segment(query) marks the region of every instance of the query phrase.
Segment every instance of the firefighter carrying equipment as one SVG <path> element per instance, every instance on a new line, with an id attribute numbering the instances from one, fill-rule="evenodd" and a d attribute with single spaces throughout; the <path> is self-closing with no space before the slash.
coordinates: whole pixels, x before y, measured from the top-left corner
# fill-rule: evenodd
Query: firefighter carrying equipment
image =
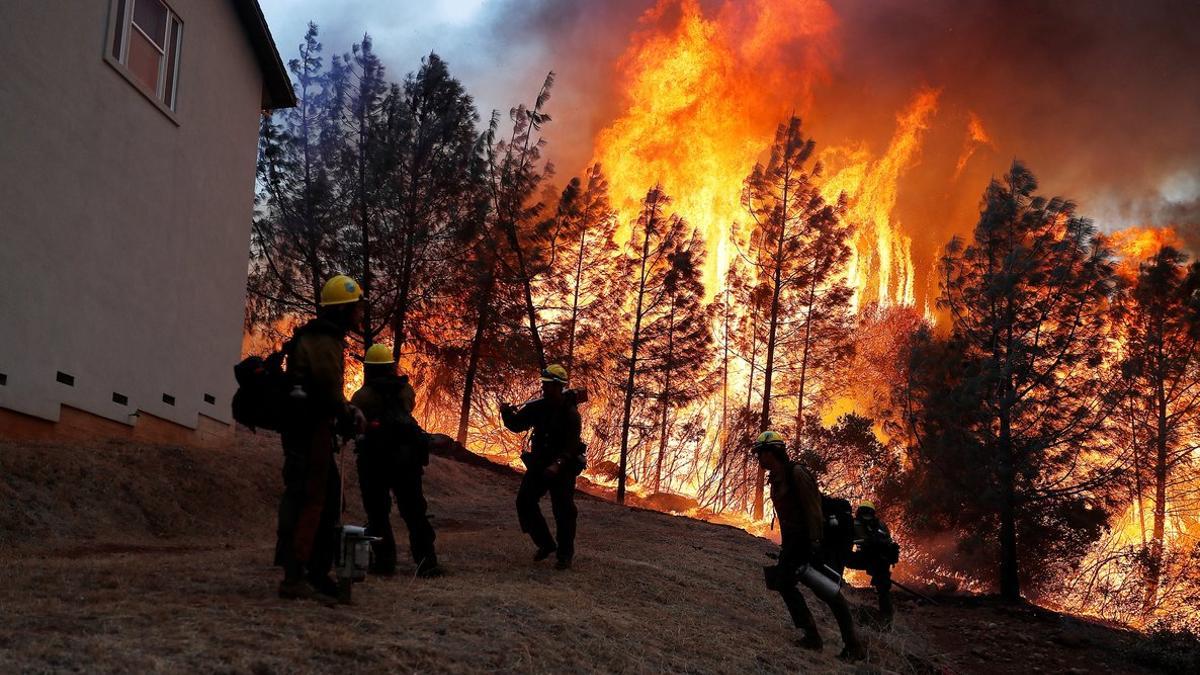
<path id="1" fill-rule="evenodd" d="M 358 302 L 362 296 L 361 286 L 353 279 L 344 275 L 337 275 L 327 281 L 322 290 L 319 304 L 323 307 Z"/>
<path id="2" fill-rule="evenodd" d="M 541 380 L 544 382 L 557 382 L 565 385 L 568 381 L 568 374 L 564 367 L 557 364 L 553 364 L 546 367 L 541 373 Z"/>
<path id="3" fill-rule="evenodd" d="M 364 363 L 370 365 L 385 365 L 395 363 L 391 348 L 384 344 L 380 343 L 372 344 L 367 350 L 364 357 Z"/>

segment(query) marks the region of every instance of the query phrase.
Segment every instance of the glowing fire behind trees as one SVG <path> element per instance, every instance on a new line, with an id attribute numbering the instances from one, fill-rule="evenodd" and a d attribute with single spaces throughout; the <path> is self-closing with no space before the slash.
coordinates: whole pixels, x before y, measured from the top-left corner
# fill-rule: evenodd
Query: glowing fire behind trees
<path id="1" fill-rule="evenodd" d="M 607 171 L 622 221 L 632 221 L 637 199 L 649 185 L 661 184 L 676 197 L 676 211 L 704 231 L 710 248 L 707 284 L 718 295 L 731 258 L 739 250 L 735 223 L 747 221 L 733 197 L 747 167 L 762 156 L 772 126 L 791 112 L 807 113 L 814 84 L 826 74 L 822 59 L 833 53 L 832 34 L 838 20 L 824 2 L 776 2 L 726 3 L 706 17 L 698 2 L 662 0 L 642 18 L 643 30 L 635 36 L 618 69 L 626 108 L 597 136 L 594 157 Z M 855 228 L 845 278 L 854 291 L 851 303 L 853 310 L 870 307 L 863 325 L 877 326 L 889 307 L 912 307 L 916 300 L 917 271 L 913 261 L 913 239 L 897 219 L 896 206 L 901 178 L 920 159 L 925 135 L 938 111 L 939 90 L 922 87 L 898 115 L 891 141 L 877 157 L 865 143 L 819 148 L 818 155 L 825 166 L 821 194 L 832 203 L 844 195 L 849 205 L 845 217 Z M 828 390 L 823 400 L 826 425 L 848 411 L 879 412 L 879 390 L 887 391 L 888 383 L 837 388 L 820 380 L 814 388 Z M 980 149 L 997 147 L 978 113 L 968 111 L 964 138 L 948 182 L 958 181 Z M 1115 240 L 1125 260 L 1143 260 L 1165 244 L 1179 245 L 1171 230 L 1119 233 Z M 763 357 L 751 348 L 751 356 L 733 367 L 734 379 L 753 396 L 760 373 L 754 361 Z M 1167 526 L 1168 549 L 1176 552 L 1189 550 L 1176 536 L 1184 527 L 1176 517 Z M 802 43 L 801 58 L 763 59 L 764 52 Z M 1079 610 L 1099 606 L 1090 598 L 1064 591 L 1059 599 Z M 856 370 L 855 380 L 878 379 L 898 373 L 895 369 Z M 920 315 L 933 321 L 932 293 L 926 292 Z M 782 12 L 799 20 L 786 28 L 767 14 Z M 1164 592 L 1160 608 L 1179 606 L 1170 599 L 1177 583 Z M 1127 526 L 1114 528 L 1114 541 L 1123 541 Z M 1101 453 L 1088 453 L 1098 464 L 1108 461 Z M 718 435 L 728 434 L 728 421 L 723 417 Z M 720 471 L 724 458 L 708 466 L 709 471 Z M 1157 562 L 1166 572 L 1179 561 Z M 821 130 L 807 129 L 819 142 Z M 1094 553 L 1087 564 L 1099 567 Z M 710 481 L 698 486 L 701 497 Z"/>
<path id="2" fill-rule="evenodd" d="M 768 408 L 772 422 L 819 466 L 826 486 L 839 486 L 851 500 L 885 494 L 892 473 L 912 469 L 908 449 L 922 441 L 913 432 L 902 384 L 910 376 L 913 337 L 933 322 L 933 335 L 948 330 L 948 317 L 938 315 L 936 262 L 950 236 L 968 234 L 979 211 L 970 209 L 986 186 L 979 169 L 998 171 L 997 153 L 1023 150 L 991 126 L 988 107 L 954 103 L 952 84 L 936 81 L 904 91 L 907 101 L 877 114 L 870 140 L 845 131 L 827 144 L 823 132 L 839 120 L 822 119 L 816 110 L 839 47 L 839 18 L 825 0 L 659 1 L 644 14 L 612 76 L 621 102 L 610 122 L 595 134 L 586 183 L 608 184 L 593 197 L 597 216 L 549 192 L 516 200 L 530 212 L 506 241 L 487 214 L 461 234 L 455 224 L 474 216 L 441 219 L 426 262 L 431 274 L 413 311 L 413 334 L 400 360 L 419 388 L 422 420 L 430 430 L 466 429 L 470 448 L 516 464 L 522 440 L 497 430 L 496 403 L 522 400 L 537 388 L 527 353 L 532 332 L 546 342 L 546 359 L 573 354 L 573 383 L 586 385 L 592 395 L 584 416 L 592 463 L 585 477 L 599 488 L 616 489 L 619 446 L 628 445 L 629 490 L 641 504 L 768 532 L 772 513 L 750 518 L 760 488 L 747 447 Z M 844 221 L 854 228 L 842 280 L 853 290 L 846 310 L 853 329 L 854 354 L 809 373 L 795 356 L 800 312 L 784 317 L 784 355 L 773 365 L 772 405 L 763 406 L 768 334 L 763 317 L 769 289 L 754 269 L 751 218 L 740 200 L 748 174 L 770 153 L 772 136 L 793 114 L 803 119 L 804 137 L 816 141 L 815 159 L 824 166 L 814 183 L 827 203 L 845 199 Z M 1124 471 L 1088 496 L 1111 516 L 1109 531 L 1071 566 L 1053 570 L 1065 583 L 1037 597 L 1062 607 L 1118 617 L 1137 626 L 1174 614 L 1194 618 L 1196 543 L 1200 541 L 1200 482 L 1189 472 L 1177 472 L 1166 494 L 1155 608 L 1136 587 L 1145 579 L 1147 542 L 1157 499 L 1131 467 L 1133 442 L 1114 429 L 1083 457 Z M 715 359 L 702 378 L 708 396 L 676 409 L 665 403 L 676 390 L 660 360 L 629 368 L 631 296 L 622 289 L 621 247 L 629 245 L 644 196 L 657 184 L 673 199 L 663 219 L 680 216 L 707 246 L 703 279 L 712 310 Z M 916 539 L 905 524 L 908 514 L 895 507 L 887 513 L 906 548 L 901 575 L 970 590 L 985 590 L 994 571 L 965 560 L 952 532 Z M 1135 279 L 1139 262 L 1184 241 L 1173 229 L 1133 229 L 1112 235 L 1124 278 Z M 513 238 L 550 261 L 523 272 L 510 258 Z M 462 273 L 480 269 L 486 246 L 493 246 L 488 304 L 478 299 L 478 279 Z M 480 346 L 478 391 L 464 400 L 461 372 Z M 572 123 L 550 103 L 555 119 L 533 140 L 545 139 L 553 157 L 556 125 Z M 642 391 L 621 415 L 629 376 Z M 446 212 L 473 213 L 446 193 Z M 591 307 L 577 333 L 571 308 Z M 362 370 L 353 363 L 346 387 L 356 386 Z M 1189 444 L 1197 439 L 1197 428 L 1180 429 Z M 1103 368 L 1117 368 L 1119 355 L 1107 355 Z"/>

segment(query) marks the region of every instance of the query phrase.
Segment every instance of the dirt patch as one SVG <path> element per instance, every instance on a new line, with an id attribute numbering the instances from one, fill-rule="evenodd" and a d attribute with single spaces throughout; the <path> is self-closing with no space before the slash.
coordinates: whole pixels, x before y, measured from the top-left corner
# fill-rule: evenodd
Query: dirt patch
<path id="1" fill-rule="evenodd" d="M 427 473 L 427 490 L 447 577 L 417 580 L 409 563 L 394 580 L 373 579 L 355 588 L 356 606 L 328 608 L 312 603 L 279 601 L 274 594 L 279 572 L 270 567 L 281 453 L 271 437 L 244 437 L 220 453 L 169 448 L 0 446 L 4 501 L 0 517 L 7 538 L 21 543 L 3 554 L 11 583 L 0 586 L 0 672 L 48 671 L 129 672 L 668 672 L 672 673 L 825 672 L 1149 672 L 1121 656 L 1130 636 L 1090 624 L 1077 630 L 1052 613 L 1030 614 L 987 600 L 929 608 L 899 595 L 900 616 L 891 631 L 863 630 L 871 654 L 868 663 L 850 667 L 833 658 L 840 645 L 832 619 L 819 602 L 811 602 L 827 640 L 825 653 L 801 651 L 781 601 L 761 586 L 761 566 L 775 545 L 736 529 L 581 498 L 577 567 L 564 573 L 531 561 L 532 546 L 518 529 L 513 505 L 518 475 L 434 457 Z M 362 522 L 352 474 L 348 478 L 348 522 Z M 873 605 L 873 593 L 854 590 L 852 602 Z M 47 526 L 56 533 L 52 546 L 36 543 Z M 403 556 L 404 526 L 395 519 Z"/>

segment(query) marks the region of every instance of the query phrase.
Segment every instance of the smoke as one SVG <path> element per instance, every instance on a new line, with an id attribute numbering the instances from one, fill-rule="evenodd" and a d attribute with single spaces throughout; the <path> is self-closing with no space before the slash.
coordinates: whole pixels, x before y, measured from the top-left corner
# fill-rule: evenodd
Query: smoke
<path id="1" fill-rule="evenodd" d="M 916 165 L 902 176 L 895 215 L 912 240 L 919 303 L 938 249 L 953 234 L 968 233 L 976 218 L 979 196 L 989 179 L 1002 174 L 1015 157 L 1025 161 L 1039 177 L 1044 192 L 1070 197 L 1107 232 L 1132 225 L 1175 225 L 1187 241 L 1200 243 L 1200 35 L 1200 3 L 1184 0 L 1121 2 L 1114 0 L 828 0 L 839 18 L 825 77 L 818 78 L 807 109 L 802 101 L 778 101 L 805 113 L 805 126 L 821 147 L 864 145 L 877 154 L 885 148 L 895 128 L 895 116 L 923 86 L 939 91 L 939 103 Z M 550 153 L 564 178 L 581 170 L 591 157 L 595 138 L 628 104 L 620 99 L 621 57 L 639 32 L 669 30 L 678 3 L 664 2 L 665 14 L 644 20 L 658 0 L 511 0 L 431 1 L 430 6 L 365 0 L 325 3 L 314 0 L 263 0 L 285 58 L 290 57 L 308 19 L 318 21 L 330 51 L 342 51 L 368 31 L 395 79 L 417 67 L 421 55 L 437 50 L 474 95 L 484 116 L 532 98 L 547 70 L 557 71 L 558 83 L 548 109 L 555 121 L 545 129 Z M 762 58 L 793 60 L 796 69 L 806 68 L 803 44 L 766 54 Z M 715 16 L 735 0 L 700 0 L 706 16 Z M 981 132 L 989 142 L 970 144 Z"/>
<path id="2" fill-rule="evenodd" d="M 808 131 L 822 147 L 864 147 L 879 156 L 895 133 L 896 117 L 924 87 L 938 91 L 938 106 L 912 165 L 901 174 L 893 217 L 911 241 L 918 307 L 937 292 L 933 271 L 941 248 L 951 236 L 968 234 L 976 221 L 980 195 L 989 180 L 1004 173 L 1015 158 L 1024 161 L 1038 175 L 1044 193 L 1069 197 L 1105 231 L 1145 225 L 1174 226 L 1194 251 L 1200 251 L 1200 31 L 1200 3 L 1178 1 L 1153 2 L 1002 0 L 829 0 L 839 20 L 824 72 L 813 78 L 811 54 L 800 44 L 764 57 L 791 61 L 797 78 L 816 81 L 810 101 L 777 101 L 779 108 L 801 110 Z M 597 134 L 629 105 L 620 99 L 621 55 L 640 33 L 672 30 L 678 2 L 661 2 L 667 13 L 638 22 L 660 4 L 654 0 L 622 0 L 606 3 L 554 0 L 507 0 L 494 8 L 508 20 L 495 24 L 492 37 L 499 44 L 539 43 L 561 79 L 550 109 L 559 123 L 548 128 L 552 154 L 565 174 L 585 165 Z M 731 5 L 723 0 L 701 0 L 705 16 L 716 17 Z M 779 96 L 779 89 L 764 81 L 765 96 Z"/>
<path id="3" fill-rule="evenodd" d="M 953 117 L 973 110 L 998 148 L 986 167 L 998 174 L 1013 157 L 1021 157 L 1039 176 L 1045 189 L 1073 197 L 1107 229 L 1136 224 L 1171 224 L 1180 216 L 1194 218 L 1195 184 L 1200 174 L 1200 32 L 1200 6 L 1193 2 L 1104 2 L 1073 0 L 1050 3 L 1028 0 L 983 2 L 878 0 L 834 2 L 843 19 L 843 55 L 823 111 L 832 119 L 853 118 L 863 105 L 891 110 L 915 87 L 926 84 L 942 89 L 942 107 Z M 1180 211 L 1171 186 L 1190 181 L 1193 209 Z"/>

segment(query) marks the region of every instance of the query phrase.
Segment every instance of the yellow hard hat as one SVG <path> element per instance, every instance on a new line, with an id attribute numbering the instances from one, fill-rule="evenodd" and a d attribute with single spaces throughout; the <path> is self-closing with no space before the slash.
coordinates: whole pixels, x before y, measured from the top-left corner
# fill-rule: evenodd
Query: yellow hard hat
<path id="1" fill-rule="evenodd" d="M 858 509 L 869 509 L 873 511 L 875 510 L 875 505 L 870 501 L 864 501 L 860 503 Z"/>
<path id="2" fill-rule="evenodd" d="M 541 380 L 544 382 L 557 382 L 562 384 L 566 384 L 568 380 L 568 375 L 566 369 L 560 365 L 553 364 L 546 367 L 541 373 Z"/>
<path id="3" fill-rule="evenodd" d="M 771 446 L 784 446 L 785 442 L 782 436 L 777 432 L 768 430 L 761 433 L 754 442 L 755 449 L 765 449 Z"/>
<path id="4" fill-rule="evenodd" d="M 358 302 L 362 296 L 361 286 L 353 279 L 344 275 L 337 275 L 330 279 L 324 286 L 321 292 L 320 306 L 328 306 Z"/>
<path id="5" fill-rule="evenodd" d="M 372 365 L 392 364 L 396 362 L 393 358 L 391 348 L 385 344 L 381 343 L 375 343 L 368 348 L 365 354 L 364 363 Z"/>

